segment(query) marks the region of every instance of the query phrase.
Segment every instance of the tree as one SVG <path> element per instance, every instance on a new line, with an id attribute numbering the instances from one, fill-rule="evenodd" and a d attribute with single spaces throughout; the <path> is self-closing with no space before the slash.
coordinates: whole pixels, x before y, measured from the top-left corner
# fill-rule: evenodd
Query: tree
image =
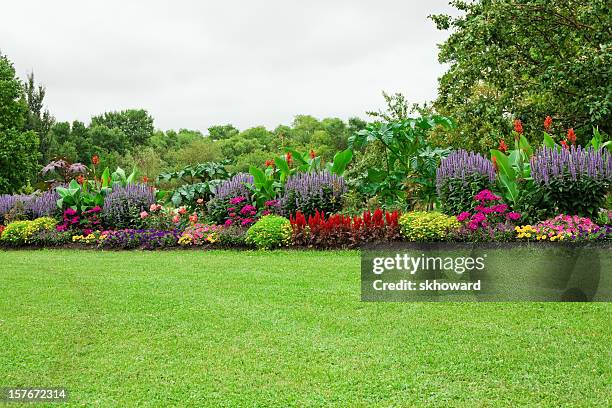
<path id="1" fill-rule="evenodd" d="M 140 109 L 130 109 L 117 112 L 107 112 L 101 115 L 92 117 L 90 127 L 100 126 L 104 126 L 110 129 L 116 129 L 121 131 L 125 136 L 125 140 L 117 143 L 121 144 L 121 150 L 127 151 L 131 151 L 140 146 L 148 144 L 154 132 L 153 119 L 146 110 Z"/>
<path id="2" fill-rule="evenodd" d="M 609 133 L 612 129 L 612 84 L 610 77 L 612 70 L 612 21 L 609 2 L 605 0 L 561 0 L 552 2 L 543 0 L 501 1 L 482 0 L 474 2 L 454 0 L 450 3 L 462 13 L 457 18 L 446 15 L 430 16 L 440 30 L 452 30 L 452 35 L 440 46 L 439 61 L 449 65 L 449 69 L 439 80 L 439 95 L 434 105 L 438 112 L 456 119 L 459 126 L 450 141 L 454 146 L 482 150 L 497 145 L 500 133 L 510 133 L 512 119 L 522 119 L 526 133 L 540 136 L 544 118 L 551 114 L 559 127 L 558 133 L 572 127 L 580 134 L 589 134 L 593 126 L 599 126 L 602 131 Z"/>
<path id="3" fill-rule="evenodd" d="M 16 77 L 14 67 L 7 57 L 0 54 L 0 193 L 10 193 L 19 189 L 36 173 L 39 154 L 39 142 L 37 134 L 33 131 L 24 131 L 27 116 L 28 106 L 23 94 L 23 86 Z"/>
<path id="4" fill-rule="evenodd" d="M 27 116 L 25 124 L 25 130 L 32 130 L 37 133 L 39 140 L 40 162 L 47 164 L 49 157 L 49 151 L 50 145 L 49 132 L 55 121 L 54 117 L 51 115 L 47 109 L 43 110 L 46 91 L 45 87 L 40 85 L 36 86 L 33 72 L 28 75 L 27 80 L 24 84 L 24 91 L 28 108 Z"/>
<path id="5" fill-rule="evenodd" d="M 209 137 L 213 140 L 219 140 L 228 139 L 238 134 L 239 130 L 229 123 L 225 125 L 218 125 L 212 126 L 208 128 L 209 133 Z"/>
<path id="6" fill-rule="evenodd" d="M 383 97 L 387 106 L 386 110 L 370 111 L 366 112 L 366 115 L 389 122 L 393 121 L 404 120 L 408 118 L 408 114 L 410 110 L 407 100 L 403 94 L 397 92 L 392 95 L 387 94 L 384 90 L 382 93 Z"/>

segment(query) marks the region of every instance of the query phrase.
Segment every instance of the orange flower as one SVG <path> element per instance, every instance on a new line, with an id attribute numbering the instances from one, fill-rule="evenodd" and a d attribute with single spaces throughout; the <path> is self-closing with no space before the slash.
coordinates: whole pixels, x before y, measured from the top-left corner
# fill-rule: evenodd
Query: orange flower
<path id="1" fill-rule="evenodd" d="M 265 162 L 265 166 L 267 167 L 271 167 L 275 165 L 274 164 L 273 160 L 266 160 Z"/>
<path id="2" fill-rule="evenodd" d="M 564 140 L 563 139 L 560 143 L 564 149 L 568 149 L 568 145 L 566 141 Z"/>
<path id="3" fill-rule="evenodd" d="M 523 129 L 521 120 L 520 119 L 516 119 L 514 122 L 514 129 L 517 133 L 521 134 L 523 133 Z"/>
<path id="4" fill-rule="evenodd" d="M 142 182 L 146 184 L 147 182 L 148 184 L 149 179 L 146 175 L 142 177 Z"/>
<path id="5" fill-rule="evenodd" d="M 552 124 L 552 120 L 551 116 L 547 116 L 544 121 L 544 127 L 547 132 L 550 128 Z"/>
<path id="6" fill-rule="evenodd" d="M 79 175 L 76 179 L 79 184 L 82 185 L 83 185 L 85 180 L 83 176 L 84 175 Z"/>
<path id="7" fill-rule="evenodd" d="M 94 155 L 92 158 L 92 164 L 94 165 L 98 165 L 99 163 L 99 157 L 98 155 Z"/>
<path id="8" fill-rule="evenodd" d="M 313 152 L 315 151 L 311 149 L 309 154 L 311 159 L 314 159 L 316 156 L 315 152 Z"/>
<path id="9" fill-rule="evenodd" d="M 498 168 L 497 161 L 495 156 L 492 157 L 493 166 L 496 172 L 497 172 Z"/>
<path id="10" fill-rule="evenodd" d="M 502 139 L 501 138 L 499 145 L 499 150 L 504 153 L 507 152 L 508 148 L 504 140 Z"/>
<path id="11" fill-rule="evenodd" d="M 286 162 L 287 160 L 288 164 L 291 164 L 292 162 L 292 156 L 291 152 L 287 152 L 285 156 L 286 158 Z"/>
<path id="12" fill-rule="evenodd" d="M 567 137 L 567 141 L 571 142 L 569 143 L 575 144 L 576 140 L 576 136 L 572 127 L 568 130 Z"/>

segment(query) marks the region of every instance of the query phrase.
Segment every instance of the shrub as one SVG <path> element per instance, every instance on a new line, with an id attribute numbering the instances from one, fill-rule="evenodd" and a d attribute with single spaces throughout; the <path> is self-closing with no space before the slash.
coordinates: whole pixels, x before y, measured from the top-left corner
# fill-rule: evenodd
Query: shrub
<path id="1" fill-rule="evenodd" d="M 35 245 L 42 246 L 61 246 L 68 243 L 72 242 L 73 231 L 58 231 L 54 229 L 49 230 L 45 230 L 39 231 L 32 235 L 30 242 Z"/>
<path id="2" fill-rule="evenodd" d="M 251 196 L 251 192 L 247 185 L 252 185 L 254 180 L 252 175 L 244 173 L 238 173 L 230 179 L 223 182 L 216 189 L 215 196 L 207 203 L 208 217 L 211 221 L 217 224 L 223 224 L 227 218 L 227 210 L 230 199 L 237 197 L 244 197 L 246 198 Z"/>
<path id="3" fill-rule="evenodd" d="M 240 247 L 246 246 L 246 236 L 247 228 L 232 225 L 228 227 L 224 226 L 218 230 L 218 238 L 217 245 L 225 248 Z"/>
<path id="4" fill-rule="evenodd" d="M 169 231 L 150 229 L 146 230 L 138 229 L 125 229 L 116 231 L 103 231 L 100 235 L 98 242 L 99 247 L 126 249 L 142 248 L 143 249 L 152 249 L 176 246 L 181 232 L 174 230 Z"/>
<path id="5" fill-rule="evenodd" d="M 246 235 L 246 242 L 251 245 L 255 245 L 259 249 L 269 249 L 289 244 L 291 236 L 291 225 L 289 220 L 283 217 L 275 215 L 266 215 L 249 228 Z"/>
<path id="6" fill-rule="evenodd" d="M 494 167 L 492 162 L 478 153 L 468 152 L 464 150 L 459 150 L 452 153 L 445 159 L 443 159 L 436 173 L 436 182 L 438 195 L 442 206 L 442 211 L 447 214 L 454 215 L 464 211 L 469 211 L 473 209 L 473 197 L 480 191 L 493 188 L 496 176 Z"/>
<path id="7" fill-rule="evenodd" d="M 572 146 L 566 149 L 542 147 L 531 157 L 531 172 L 534 182 L 547 196 L 552 209 L 562 213 L 569 213 L 596 218 L 600 207 L 604 207 L 606 194 L 609 190 L 612 177 L 612 156 L 608 150 L 602 149 L 585 148 Z"/>
<path id="8" fill-rule="evenodd" d="M 501 202 L 501 197 L 497 196 L 488 190 L 483 190 L 474 196 L 474 211 L 470 212 L 462 212 L 455 218 L 461 223 L 461 227 L 454 233 L 454 238 L 463 241 L 490 241 L 497 240 L 506 241 L 512 238 L 515 226 L 514 222 L 521 219 L 521 214 L 514 212 L 509 212 L 509 206 Z"/>
<path id="9" fill-rule="evenodd" d="M 314 215 L 317 211 L 330 214 L 339 211 L 342 207 L 342 199 L 343 195 L 346 191 L 346 186 L 342 177 L 328 172 L 311 172 L 309 173 L 298 173 L 289 177 L 284 188 L 284 194 L 281 200 L 281 207 L 285 214 L 289 215 L 294 214 L 299 211 L 306 215 Z"/>
<path id="10" fill-rule="evenodd" d="M 439 241 L 443 240 L 459 227 L 459 223 L 454 216 L 450 216 L 437 212 L 431 212 L 418 211 L 407 213 L 401 216 L 399 220 L 400 229 L 402 237 L 409 241 Z"/>
<path id="11" fill-rule="evenodd" d="M 398 211 L 386 212 L 379 208 L 372 213 L 365 210 L 361 216 L 352 216 L 338 214 L 327 217 L 322 213 L 317 212 L 307 217 L 299 211 L 294 215 L 290 217 L 293 233 L 293 242 L 297 245 L 320 248 L 349 247 L 356 247 L 363 243 L 378 240 L 396 240 L 399 236 Z"/>
<path id="12" fill-rule="evenodd" d="M 29 220 L 17 221 L 13 222 L 6 226 L 0 238 L 3 242 L 12 245 L 16 245 L 29 243 L 32 236 L 39 231 L 48 231 L 53 229 L 56 225 L 57 221 L 50 217 L 42 217 L 31 221 Z"/>
<path id="13" fill-rule="evenodd" d="M 150 209 L 151 205 L 155 203 L 155 198 L 152 190 L 146 184 L 129 184 L 125 186 L 118 185 L 114 186 L 112 192 L 105 197 L 103 209 L 101 215 L 102 220 L 105 226 L 120 229 L 137 227 L 140 223 L 140 213 Z"/>

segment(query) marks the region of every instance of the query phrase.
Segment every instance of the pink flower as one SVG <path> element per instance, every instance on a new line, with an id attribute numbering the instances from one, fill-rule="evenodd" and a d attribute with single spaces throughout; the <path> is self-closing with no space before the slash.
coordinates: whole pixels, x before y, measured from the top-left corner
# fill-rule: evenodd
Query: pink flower
<path id="1" fill-rule="evenodd" d="M 247 218 L 243 219 L 243 220 L 241 224 L 243 226 L 247 225 L 253 221 L 251 218 Z"/>
<path id="2" fill-rule="evenodd" d="M 189 220 L 190 222 L 195 224 L 196 223 L 198 219 L 198 215 L 194 213 L 190 217 L 189 215 Z"/>
<path id="3" fill-rule="evenodd" d="M 140 214 L 140 218 L 143 219 L 147 218 L 149 214 L 146 211 L 142 211 Z"/>
<path id="4" fill-rule="evenodd" d="M 178 213 L 181 215 L 187 214 L 186 213 L 187 211 L 185 207 L 181 207 L 178 209 Z"/>
<path id="5" fill-rule="evenodd" d="M 197 204 L 203 204 L 204 200 L 201 198 L 200 198 L 196 200 Z"/>
<path id="6" fill-rule="evenodd" d="M 173 223 L 175 223 L 176 224 L 180 222 L 180 217 L 177 215 L 175 215 L 172 219 Z"/>
<path id="7" fill-rule="evenodd" d="M 235 207 L 231 207 L 226 210 L 229 212 L 233 212 L 237 209 Z"/>
<path id="8" fill-rule="evenodd" d="M 224 224 L 226 226 L 231 226 L 232 224 L 232 220 L 228 219 L 227 219 Z"/>
<path id="9" fill-rule="evenodd" d="M 231 199 L 230 200 L 230 204 L 233 205 L 239 204 L 244 201 L 246 200 L 246 198 L 242 196 L 237 196 L 239 197 L 235 197 Z"/>
<path id="10" fill-rule="evenodd" d="M 462 212 L 456 217 L 457 219 L 457 221 L 462 222 L 469 218 L 470 217 L 470 213 L 468 212 Z"/>
<path id="11" fill-rule="evenodd" d="M 236 213 L 234 212 L 230 213 L 229 216 L 233 218 L 234 217 L 236 216 Z"/>
<path id="12" fill-rule="evenodd" d="M 478 201 L 496 201 L 501 199 L 501 197 L 497 196 L 487 189 L 480 191 L 479 193 L 474 196 L 474 199 Z"/>
<path id="13" fill-rule="evenodd" d="M 151 204 L 150 209 L 151 213 L 152 212 L 156 211 L 157 207 L 156 204 Z"/>
<path id="14" fill-rule="evenodd" d="M 492 211 L 495 212 L 500 213 L 504 213 L 506 210 L 507 212 L 508 206 L 505 204 L 499 204 L 492 207 Z"/>
<path id="15" fill-rule="evenodd" d="M 515 221 L 520 219 L 521 218 L 521 214 L 517 212 L 510 212 L 507 214 L 507 218 L 510 220 Z"/>

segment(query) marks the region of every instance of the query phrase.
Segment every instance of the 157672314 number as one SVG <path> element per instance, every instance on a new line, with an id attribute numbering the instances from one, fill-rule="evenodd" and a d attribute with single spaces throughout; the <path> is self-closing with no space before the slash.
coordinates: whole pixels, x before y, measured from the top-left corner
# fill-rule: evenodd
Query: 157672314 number
<path id="1" fill-rule="evenodd" d="M 33 387 L 7 387 L 5 388 L 0 388 L 0 401 L 11 402 L 9 401 L 20 402 L 54 402 L 67 401 L 69 393 L 65 388 Z"/>

